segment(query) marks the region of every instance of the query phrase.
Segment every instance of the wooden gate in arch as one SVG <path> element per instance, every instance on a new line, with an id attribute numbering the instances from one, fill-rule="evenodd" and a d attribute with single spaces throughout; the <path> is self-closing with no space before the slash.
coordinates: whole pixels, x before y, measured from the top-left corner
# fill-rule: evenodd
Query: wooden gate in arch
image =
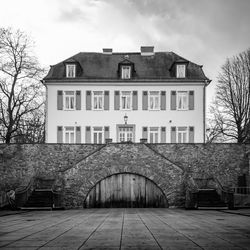
<path id="1" fill-rule="evenodd" d="M 84 208 L 106 208 L 129 207 L 133 207 L 144 208 L 148 207 L 163 208 L 168 207 L 168 203 L 165 195 L 163 191 L 151 180 L 144 176 L 138 174 L 132 173 L 117 173 L 109 176 L 103 179 L 98 182 L 91 188 L 86 197 L 84 203 Z"/>

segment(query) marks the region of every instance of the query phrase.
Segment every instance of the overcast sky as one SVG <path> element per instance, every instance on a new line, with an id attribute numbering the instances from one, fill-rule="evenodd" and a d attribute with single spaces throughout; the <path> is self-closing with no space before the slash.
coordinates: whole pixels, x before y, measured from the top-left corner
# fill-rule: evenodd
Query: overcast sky
<path id="1" fill-rule="evenodd" d="M 53 65 L 81 51 L 101 52 L 104 47 L 113 48 L 113 52 L 139 51 L 141 45 L 155 45 L 155 51 L 172 51 L 189 60 L 202 65 L 206 75 L 213 80 L 208 89 L 208 101 L 212 99 L 217 77 L 221 66 L 227 58 L 245 50 L 250 47 L 250 0 L 10 0 L 6 1 L 1 0 L 0 15 L 0 26 L 7 27 L 19 28 L 28 33 L 36 43 L 35 51 L 40 62 L 44 66 Z"/>

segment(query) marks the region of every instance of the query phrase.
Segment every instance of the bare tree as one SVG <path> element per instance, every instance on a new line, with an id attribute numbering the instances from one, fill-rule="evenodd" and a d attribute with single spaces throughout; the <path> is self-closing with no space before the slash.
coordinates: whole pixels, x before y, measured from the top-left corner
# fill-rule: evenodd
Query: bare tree
<path id="1" fill-rule="evenodd" d="M 15 143 L 44 143 L 45 141 L 45 125 L 44 112 L 44 108 L 42 105 L 42 107 L 29 113 L 28 117 L 26 117 L 20 121 L 19 127 L 17 131 L 16 132 L 16 136 L 14 139 Z"/>
<path id="2" fill-rule="evenodd" d="M 236 140 L 232 138 L 225 135 L 226 134 L 231 132 L 230 127 L 226 126 L 225 125 L 225 120 L 224 115 L 219 107 L 219 105 L 217 101 L 213 101 L 213 104 L 210 106 L 209 113 L 207 120 L 206 139 L 206 143 L 218 143 L 233 142 Z"/>
<path id="3" fill-rule="evenodd" d="M 239 143 L 244 143 L 248 141 L 250 136 L 249 126 L 250 120 L 250 49 L 246 50 L 248 51 L 243 52 L 236 56 L 230 59 L 227 59 L 226 63 L 222 67 L 221 72 L 218 78 L 219 82 L 218 81 L 216 96 L 215 101 L 212 107 L 212 110 L 214 122 L 213 128 L 223 136 L 225 140 L 231 140 L 236 141 Z"/>
<path id="4" fill-rule="evenodd" d="M 17 131 L 20 130 L 20 126 L 23 120 L 27 120 L 31 118 L 33 112 L 40 108 L 43 103 L 43 92 L 41 84 L 38 82 L 41 78 L 43 71 L 40 67 L 36 58 L 32 50 L 33 46 L 33 42 L 29 39 L 25 33 L 19 30 L 0 28 L 0 122 L 1 132 L 0 136 L 4 142 L 9 143 L 18 135 Z"/>
<path id="5" fill-rule="evenodd" d="M 219 142 L 221 141 L 221 134 L 220 129 L 218 125 L 219 124 L 216 124 L 215 120 L 212 119 L 208 119 L 206 129 L 206 143 L 210 143 Z"/>

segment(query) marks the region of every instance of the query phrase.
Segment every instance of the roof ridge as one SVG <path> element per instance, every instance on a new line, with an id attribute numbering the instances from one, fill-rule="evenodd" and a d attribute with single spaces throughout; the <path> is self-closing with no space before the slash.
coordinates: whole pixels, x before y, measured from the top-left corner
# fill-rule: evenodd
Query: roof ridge
<path id="1" fill-rule="evenodd" d="M 58 65 L 67 61 L 70 59 L 74 59 L 75 61 L 75 57 L 76 57 L 82 53 L 80 52 L 79 52 L 75 54 L 74 55 L 67 58 L 61 61 L 60 62 L 53 65 L 49 65 L 52 67 Z"/>
<path id="2" fill-rule="evenodd" d="M 203 65 L 198 64 L 183 57 L 176 53 L 172 51 L 170 52 L 172 53 L 180 58 L 185 60 L 188 61 L 188 62 L 200 67 L 203 67 Z"/>
<path id="3" fill-rule="evenodd" d="M 185 60 L 186 61 L 191 62 L 191 61 L 187 59 L 172 51 L 171 52 L 172 54 L 180 58 L 181 59 Z"/>
<path id="4" fill-rule="evenodd" d="M 124 54 L 141 54 L 141 52 L 135 52 L 129 51 L 131 52 L 111 52 L 113 53 L 109 55 Z M 82 51 L 77 54 L 73 56 L 71 57 L 73 57 L 79 54 L 102 54 L 106 55 L 105 53 L 101 52 L 94 52 Z M 172 53 L 174 52 L 168 51 L 155 51 L 154 54 L 161 53 Z"/>

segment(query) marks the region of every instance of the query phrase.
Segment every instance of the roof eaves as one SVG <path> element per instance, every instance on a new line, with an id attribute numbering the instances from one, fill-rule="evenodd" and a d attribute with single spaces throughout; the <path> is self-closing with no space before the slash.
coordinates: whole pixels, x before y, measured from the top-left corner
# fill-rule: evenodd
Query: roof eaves
<path id="1" fill-rule="evenodd" d="M 150 78 L 142 79 L 144 78 L 136 79 L 131 79 L 127 80 L 114 78 L 45 78 L 47 79 L 43 79 L 47 82 L 155 82 L 153 81 L 160 82 L 166 82 L 164 81 L 173 82 L 203 82 L 207 81 L 211 82 L 211 80 L 207 79 L 198 79 L 184 78 L 186 79 L 180 78 Z"/>

